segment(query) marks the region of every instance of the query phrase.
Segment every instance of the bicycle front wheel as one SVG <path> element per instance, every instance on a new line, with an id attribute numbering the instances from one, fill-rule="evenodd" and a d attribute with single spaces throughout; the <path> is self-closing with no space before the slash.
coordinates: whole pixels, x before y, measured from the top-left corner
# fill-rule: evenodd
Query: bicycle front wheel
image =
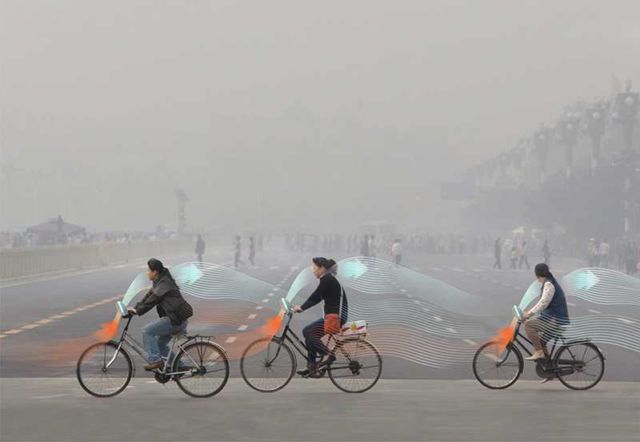
<path id="1" fill-rule="evenodd" d="M 567 387 L 574 390 L 586 390 L 595 386 L 601 379 L 604 373 L 605 364 L 604 357 L 596 345 L 588 342 L 585 342 L 561 348 L 554 359 L 554 363 L 557 370 L 559 380 Z"/>
<path id="2" fill-rule="evenodd" d="M 372 388 L 377 382 L 381 375 L 382 369 L 382 359 L 378 351 L 371 343 L 364 339 L 358 338 L 341 340 L 337 343 L 333 352 L 336 360 L 326 368 L 333 384 L 339 389 L 348 393 L 362 393 Z"/>
<path id="3" fill-rule="evenodd" d="M 473 371 L 476 378 L 481 384 L 490 389 L 503 389 L 507 388 L 515 383 L 522 372 L 524 366 L 524 362 L 521 352 L 512 344 L 502 345 L 497 342 L 492 341 L 484 344 L 477 350 L 473 360 Z"/>
<path id="4" fill-rule="evenodd" d="M 180 389 L 189 396 L 200 398 L 205 398 L 213 396 L 220 392 L 226 384 L 229 376 L 229 366 L 228 359 L 223 349 L 213 342 L 207 341 L 199 341 L 185 345 L 176 356 L 172 371 L 179 373 L 174 378 Z"/>
<path id="5" fill-rule="evenodd" d="M 283 388 L 289 383 L 293 376 L 296 368 L 296 360 L 293 353 L 286 343 L 282 342 L 275 338 L 262 338 L 251 343 L 243 353 L 240 363 L 241 374 L 246 383 L 252 388 L 261 392 L 274 392 Z"/>
<path id="6" fill-rule="evenodd" d="M 82 353 L 77 363 L 76 372 L 77 378 L 82 388 L 88 393 L 97 397 L 111 397 L 116 395 L 123 391 L 127 386 L 131 379 L 133 369 L 131 359 L 127 352 L 123 349 L 118 349 L 117 343 L 111 342 L 98 343 L 91 346 Z"/>

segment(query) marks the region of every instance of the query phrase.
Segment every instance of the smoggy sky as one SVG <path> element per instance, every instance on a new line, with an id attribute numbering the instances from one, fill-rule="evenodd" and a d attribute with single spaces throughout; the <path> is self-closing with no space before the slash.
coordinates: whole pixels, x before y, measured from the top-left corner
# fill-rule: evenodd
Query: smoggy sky
<path id="1" fill-rule="evenodd" d="M 314 228 L 362 223 L 373 218 L 433 227 L 448 222 L 446 209 L 438 199 L 438 183 L 453 178 L 469 166 L 509 148 L 543 122 L 553 119 L 565 104 L 611 94 L 611 74 L 640 86 L 640 2 L 630 1 L 228 1 L 1 1 L 0 12 L 0 131 L 1 152 L 0 229 L 19 229 L 58 215 L 90 229 L 151 229 L 159 223 L 175 228 L 175 188 L 184 188 L 189 198 L 188 225 L 195 230 L 228 223 L 251 229 L 270 224 L 298 224 Z"/>

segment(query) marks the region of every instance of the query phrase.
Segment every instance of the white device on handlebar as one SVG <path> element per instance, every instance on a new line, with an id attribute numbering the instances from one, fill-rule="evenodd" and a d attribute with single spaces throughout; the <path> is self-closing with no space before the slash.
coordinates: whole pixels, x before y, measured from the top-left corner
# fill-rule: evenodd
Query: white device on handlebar
<path id="1" fill-rule="evenodd" d="M 285 311 L 285 313 L 290 313 L 291 311 L 291 307 L 287 300 L 285 298 L 281 298 L 281 304 Z"/>
<path id="2" fill-rule="evenodd" d="M 125 317 L 129 315 L 129 313 L 126 306 L 125 305 L 122 301 L 117 301 L 116 304 L 117 309 L 121 316 Z"/>
<path id="3" fill-rule="evenodd" d="M 524 320 L 523 311 L 518 306 L 514 305 L 512 310 L 515 316 L 518 320 L 522 322 Z"/>

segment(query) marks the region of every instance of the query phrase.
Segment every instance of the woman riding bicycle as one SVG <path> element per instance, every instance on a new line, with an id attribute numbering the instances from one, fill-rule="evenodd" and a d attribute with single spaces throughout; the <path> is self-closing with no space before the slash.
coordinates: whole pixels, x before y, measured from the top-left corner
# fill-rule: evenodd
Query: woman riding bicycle
<path id="1" fill-rule="evenodd" d="M 136 304 L 134 308 L 128 308 L 129 312 L 141 316 L 155 306 L 160 318 L 146 325 L 142 330 L 144 347 L 148 354 L 149 365 L 144 366 L 145 370 L 162 369 L 164 363 L 161 357 L 167 357 L 169 350 L 168 345 L 173 335 L 185 332 L 187 327 L 187 319 L 193 315 L 193 310 L 191 306 L 182 296 L 179 288 L 168 269 L 164 267 L 161 261 L 151 258 L 148 262 L 148 278 L 152 283 L 152 287 L 142 300 Z"/>
<path id="2" fill-rule="evenodd" d="M 337 270 L 337 266 L 334 260 L 321 257 L 312 258 L 312 272 L 320 281 L 318 287 L 302 305 L 293 307 L 293 312 L 300 313 L 324 301 L 324 317 L 306 326 L 303 331 L 308 351 L 307 368 L 296 372 L 302 376 L 316 376 L 318 368 L 331 363 L 335 360 L 321 339 L 326 333 L 339 333 L 340 326 L 346 322 L 348 314 L 348 305 L 346 296 L 335 276 Z M 316 365 L 318 354 L 322 357 L 321 361 Z"/>
<path id="3" fill-rule="evenodd" d="M 564 292 L 555 278 L 551 273 L 547 264 L 541 263 L 535 266 L 535 274 L 538 280 L 542 284 L 541 293 L 541 298 L 531 309 L 524 313 L 524 324 L 526 332 L 529 338 L 534 345 L 535 351 L 527 360 L 534 360 L 545 358 L 544 347 L 545 343 L 540 335 L 544 334 L 548 338 L 559 335 L 563 326 L 569 323 L 568 310 Z"/>

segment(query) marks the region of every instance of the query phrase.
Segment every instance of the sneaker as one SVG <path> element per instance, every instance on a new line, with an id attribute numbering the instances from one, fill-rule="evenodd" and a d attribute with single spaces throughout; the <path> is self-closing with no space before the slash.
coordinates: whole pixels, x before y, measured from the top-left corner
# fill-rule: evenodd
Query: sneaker
<path id="1" fill-rule="evenodd" d="M 308 377 L 311 373 L 311 369 L 307 367 L 308 368 L 302 369 L 297 371 L 297 374 L 303 377 Z"/>

